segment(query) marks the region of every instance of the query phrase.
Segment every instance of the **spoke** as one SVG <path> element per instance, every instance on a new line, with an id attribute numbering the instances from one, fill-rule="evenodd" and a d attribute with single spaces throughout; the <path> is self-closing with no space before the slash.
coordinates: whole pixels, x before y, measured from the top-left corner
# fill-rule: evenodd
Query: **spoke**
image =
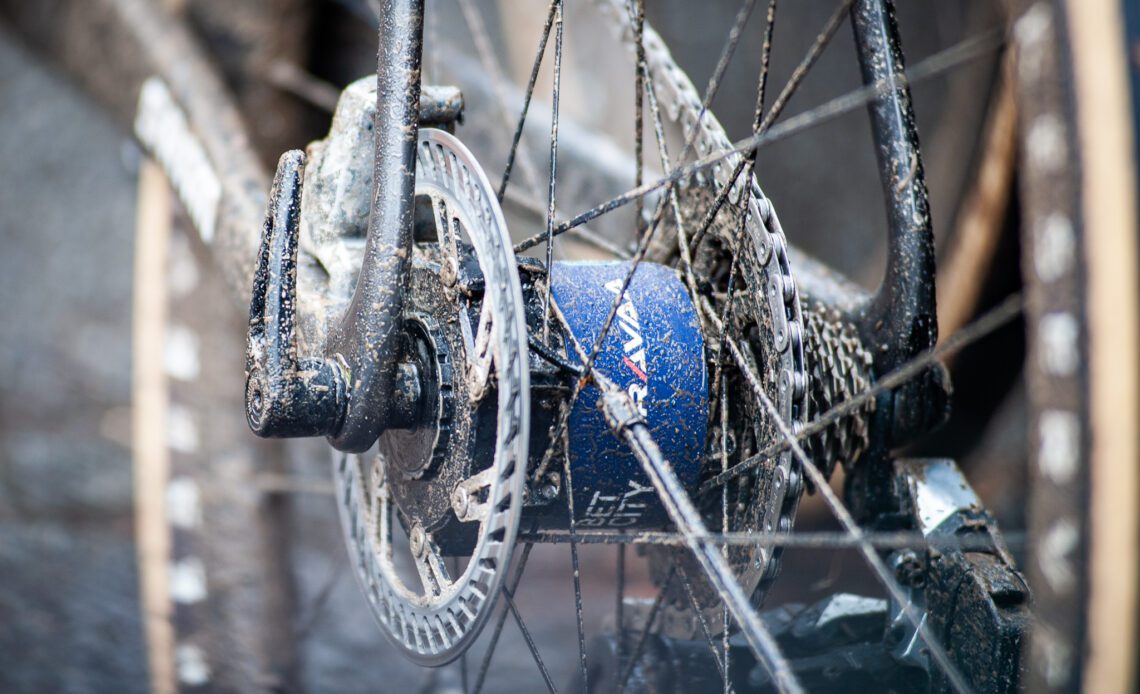
<path id="1" fill-rule="evenodd" d="M 721 469 L 722 473 L 727 470 L 729 459 L 727 439 L 728 425 L 726 376 L 722 373 L 719 380 L 720 386 L 720 417 Z M 729 670 L 729 659 L 730 655 L 729 642 L 729 611 L 726 603 L 722 608 L 722 657 L 725 672 Z M 722 520 L 721 533 L 729 533 L 728 489 L 726 484 L 722 489 Z M 770 5 L 768 25 L 771 26 L 775 0 Z M 726 676 L 724 690 L 725 694 L 729 694 L 731 689 L 729 680 Z M 727 562 L 729 548 L 726 544 L 721 550 Z M 721 363 L 724 359 L 718 359 L 718 370 Z M 728 296 L 731 304 L 731 289 Z"/>
<path id="2" fill-rule="evenodd" d="M 624 623 L 625 572 L 626 545 L 623 543 L 618 545 L 617 552 L 616 581 L 616 593 L 615 616 L 616 629 L 618 637 L 616 643 L 616 661 L 620 669 L 623 657 L 623 640 L 621 636 Z"/>
<path id="3" fill-rule="evenodd" d="M 734 311 L 735 302 L 734 295 L 740 255 L 740 244 L 743 238 L 750 215 L 750 205 L 746 204 L 740 208 L 738 227 L 732 241 L 729 273 L 725 293 L 726 299 L 723 311 L 719 319 L 715 318 L 715 312 L 709 304 L 704 296 L 700 297 L 696 304 L 702 311 L 718 335 L 716 367 L 712 381 L 713 386 L 712 403 L 719 403 L 717 389 L 724 386 L 725 381 L 723 369 L 725 361 L 723 357 L 726 348 L 724 342 L 728 339 L 729 313 Z M 727 460 L 727 453 L 722 459 L 722 466 Z M 721 413 L 725 412 L 727 408 L 721 407 Z"/>
<path id="4" fill-rule="evenodd" d="M 748 157 L 742 158 L 737 162 L 733 172 L 729 175 L 727 184 L 719 190 L 692 239 L 689 246 L 689 252 L 695 252 L 723 208 L 746 166 L 750 167 L 750 173 L 755 164 L 755 150 Z M 745 198 L 743 203 L 747 204 L 749 198 Z M 750 180 L 750 175 L 745 182 Z"/>
<path id="5" fill-rule="evenodd" d="M 423 57 L 424 74 L 423 81 L 429 84 L 440 84 L 443 77 L 439 68 L 439 56 L 440 52 L 437 48 L 441 46 L 439 29 L 440 15 L 437 4 L 431 3 L 432 7 L 425 7 L 424 13 L 424 22 L 427 35 L 427 45 L 432 48 Z"/>
<path id="6" fill-rule="evenodd" d="M 757 104 L 754 115 L 753 135 L 759 135 L 767 131 L 778 118 L 832 40 L 848 13 L 854 0 L 842 0 L 834 11 L 806 54 L 794 71 L 766 116 L 762 118 L 769 70 L 771 45 L 774 26 L 776 4 L 774 0 L 769 5 L 764 44 L 762 51 L 762 67 L 759 78 Z M 753 149 L 746 158 L 739 161 L 729 179 L 730 183 L 720 191 L 693 240 L 692 250 L 696 248 L 707 232 L 747 163 L 748 173 L 744 184 L 750 188 L 757 150 Z"/>
<path id="7" fill-rule="evenodd" d="M 498 617 L 488 646 L 477 674 L 473 694 L 479 694 L 482 690 L 491 660 L 496 650 L 509 610 L 508 606 L 503 608 Z M 509 590 L 511 594 L 515 592 L 521 579 L 533 546 L 532 542 L 525 542 Z M 506 593 L 508 589 L 505 582 L 502 589 Z"/>
<path id="8" fill-rule="evenodd" d="M 586 244 L 603 251 L 618 259 L 628 259 L 632 256 L 629 250 L 621 247 L 588 227 L 578 226 L 569 230 L 575 240 Z M 510 188 L 506 191 L 504 202 L 517 207 L 518 211 L 527 213 L 537 220 L 545 221 L 546 209 L 541 203 L 514 188 Z M 556 219 L 556 229 L 567 223 L 565 219 Z"/>
<path id="9" fill-rule="evenodd" d="M 723 76 L 739 42 L 743 28 L 754 5 L 756 0 L 745 0 L 744 6 L 738 14 L 713 74 L 710 78 L 697 120 L 698 124 L 703 119 L 708 107 L 718 90 Z M 616 204 L 598 214 L 603 214 L 635 200 L 661 187 L 679 180 L 684 176 L 668 176 L 649 186 L 645 185 L 637 186 L 631 191 L 600 206 L 595 210 L 620 200 L 620 204 Z M 543 242 L 542 234 L 526 240 L 515 246 L 515 252 L 520 253 Z M 695 128 L 687 138 L 680 159 L 684 160 L 690 151 L 699 129 Z M 660 221 L 656 213 L 650 229 L 646 235 L 652 234 L 652 230 Z M 576 226 L 586 221 L 578 221 L 582 215 L 567 223 Z M 561 226 L 555 230 L 554 236 L 564 232 Z M 630 195 L 639 191 L 638 195 Z M 662 207 L 659 203 L 658 210 Z"/>
<path id="10" fill-rule="evenodd" d="M 529 108 L 540 70 L 546 47 L 557 11 L 559 22 L 561 26 L 561 0 L 551 0 L 549 5 L 548 12 L 524 96 L 523 106 L 515 129 L 497 196 L 501 203 L 506 193 L 516 156 L 518 152 Z"/>
<path id="11" fill-rule="evenodd" d="M 720 445 L 721 449 L 720 454 L 722 475 L 728 468 L 729 457 L 728 448 L 728 428 L 729 424 L 727 390 L 727 378 L 723 371 L 715 382 L 719 383 Z M 721 533 L 729 533 L 728 493 L 727 484 L 721 488 L 722 522 Z M 718 357 L 717 367 L 719 371 L 723 362 L 723 357 Z M 725 552 L 727 558 L 727 546 Z"/>
<path id="12" fill-rule="evenodd" d="M 671 173 L 672 167 L 665 136 L 664 127 L 656 94 L 656 86 L 644 58 L 644 47 L 639 37 L 639 74 L 645 93 L 648 97 L 658 150 L 664 173 Z M 669 202 L 672 209 L 678 236 L 678 243 L 683 263 L 684 275 L 692 300 L 696 303 L 698 295 L 697 285 L 692 268 L 691 257 L 688 251 L 688 242 L 680 204 L 675 187 L 669 189 Z M 641 32 L 643 28 L 636 25 L 638 21 L 644 22 L 644 8 L 642 7 L 640 16 L 632 15 L 633 7 L 628 7 L 631 13 L 630 20 L 634 25 L 635 34 Z M 641 162 L 643 155 L 640 149 L 642 143 L 638 141 L 638 184 L 640 184 Z M 642 134 L 639 128 L 637 135 L 641 138 Z M 639 102 L 639 119 L 641 106 Z"/>
<path id="13" fill-rule="evenodd" d="M 739 141 L 726 150 L 705 157 L 675 169 L 672 174 L 644 184 L 608 200 L 558 225 L 553 232 L 557 236 L 665 187 L 692 176 L 720 162 L 739 154 L 748 154 L 762 147 L 800 133 L 867 105 L 883 91 L 893 89 L 905 84 L 916 84 L 937 76 L 956 67 L 1000 49 L 1005 44 L 1005 35 L 998 30 L 969 39 L 919 62 L 902 74 L 885 78 L 875 83 L 866 85 L 772 126 L 765 131 Z M 545 232 L 523 240 L 513 248 L 517 254 L 539 245 L 545 240 Z"/>
<path id="14" fill-rule="evenodd" d="M 768 672 L 777 688 L 787 692 L 802 692 L 803 688 L 772 634 L 751 603 L 722 554 L 707 542 L 709 533 L 700 514 L 668 461 L 652 437 L 648 427 L 628 395 L 599 374 L 595 374 L 596 381 L 604 385 L 601 400 L 608 425 L 629 447 L 650 479 L 674 525 L 678 528 L 687 548 L 700 564 L 703 571 L 730 609 L 752 651 Z"/>
<path id="15" fill-rule="evenodd" d="M 348 556 L 342 556 L 329 573 L 323 585 L 311 601 L 307 609 L 302 612 L 295 631 L 294 638 L 297 643 L 302 643 L 309 638 L 320 617 L 328 607 L 329 599 L 339 579 L 344 572 L 349 562 Z"/>
<path id="16" fill-rule="evenodd" d="M 789 690 L 798 690 L 799 686 L 786 660 L 760 618 L 748 603 L 722 555 L 709 549 L 710 536 L 695 508 L 675 477 L 633 406 L 602 374 L 593 373 L 594 380 L 603 390 L 603 401 L 611 427 L 623 437 L 643 465 L 681 533 L 681 539 L 703 566 L 739 622 L 754 651 L 770 671 L 778 685 Z M 826 479 L 807 457 L 791 430 L 767 395 L 736 341 L 730 340 L 727 344 L 750 385 L 808 473 L 857 548 L 864 556 L 882 583 L 898 604 L 904 605 L 904 612 L 923 639 L 932 657 L 957 691 L 964 691 L 964 683 L 945 651 L 921 618 L 915 615 L 913 607 L 906 606 L 905 595 L 861 529 L 827 483 Z M 583 356 L 579 343 L 572 339 L 575 349 Z"/>
<path id="17" fill-rule="evenodd" d="M 303 100 L 329 114 L 334 114 L 341 92 L 331 83 L 314 75 L 298 64 L 284 59 L 274 59 L 258 73 L 270 84 Z"/>
<path id="18" fill-rule="evenodd" d="M 769 0 L 761 58 L 761 69 L 758 77 L 757 96 L 753 122 L 753 135 L 759 134 L 761 128 L 770 69 L 770 63 L 777 4 L 777 0 Z M 754 151 L 751 156 L 738 162 L 733 172 L 728 179 L 728 184 L 717 195 L 693 238 L 689 247 L 691 253 L 695 253 L 703 238 L 713 223 L 728 198 L 728 194 L 736 184 L 744 166 L 746 160 L 749 164 L 749 174 L 746 178 L 746 184 L 750 186 L 756 159 Z"/>
<path id="19" fill-rule="evenodd" d="M 549 692 L 556 693 L 557 690 L 545 665 L 540 655 L 536 645 L 514 601 L 512 593 L 504 586 L 503 591 L 503 596 L 509 609 L 513 616 L 536 663 L 547 687 Z"/>
<path id="20" fill-rule="evenodd" d="M 644 34 L 645 12 L 644 0 L 634 0 L 636 6 L 629 8 L 633 15 L 633 30 L 636 49 L 635 72 L 635 187 L 642 185 L 644 172 L 643 131 L 644 127 L 644 95 L 646 71 L 646 59 L 644 43 Z M 644 199 L 640 199 L 636 202 L 635 213 L 635 223 L 638 238 L 643 234 Z"/>
<path id="21" fill-rule="evenodd" d="M 880 582 L 898 605 L 921 637 L 930 655 L 955 691 L 961 693 L 970 691 L 964 679 L 928 625 L 924 617 L 908 600 L 907 594 L 895 579 L 890 570 L 870 542 L 864 539 L 865 532 L 856 522 L 829 484 L 826 477 L 806 454 L 795 435 L 774 404 L 765 392 L 757 376 L 750 366 L 741 348 L 733 339 L 727 343 L 739 367 L 782 436 L 788 443 L 803 469 L 807 474 L 840 524 L 856 544 L 858 549 Z"/>
<path id="22" fill-rule="evenodd" d="M 702 544 L 714 546 L 779 547 L 829 551 L 859 547 L 863 543 L 868 543 L 877 549 L 886 550 L 932 548 L 945 551 L 980 551 L 993 547 L 993 541 L 986 536 L 976 537 L 966 536 L 942 538 L 928 538 L 915 531 L 864 532 L 860 539 L 853 539 L 847 532 L 827 531 L 793 531 L 781 536 L 743 532 L 709 533 L 699 539 Z M 624 544 L 680 547 L 685 545 L 686 539 L 678 533 L 666 531 L 623 532 L 579 530 L 574 538 L 577 544 Z M 570 542 L 570 535 L 565 531 L 522 532 L 519 537 L 526 542 L 557 544 Z M 1027 535 L 1020 533 L 1001 534 L 1002 541 L 1009 546 L 1026 546 Z"/>
<path id="23" fill-rule="evenodd" d="M 770 0 L 767 11 L 763 46 L 762 46 L 760 74 L 758 79 L 759 83 L 757 105 L 754 118 L 758 128 L 763 112 L 767 85 L 770 68 L 771 53 L 778 0 Z"/>
<path id="24" fill-rule="evenodd" d="M 491 42 L 490 38 L 479 11 L 474 5 L 472 0 L 458 0 L 459 6 L 472 37 L 483 68 L 491 77 L 502 120 L 507 129 L 514 127 L 515 122 L 508 105 L 510 103 L 507 91 L 507 83 Z M 537 190 L 539 177 L 526 148 L 525 143 L 521 143 L 517 146 L 519 154 L 519 166 L 527 180 L 530 188 Z"/>
<path id="25" fill-rule="evenodd" d="M 728 607 L 725 604 L 722 608 L 722 658 L 724 670 L 730 672 L 730 655 L 729 640 L 730 616 Z M 726 676 L 724 679 L 724 694 L 731 694 L 732 690 L 730 677 Z"/>
<path id="26" fill-rule="evenodd" d="M 787 83 L 772 105 L 771 109 L 758 128 L 761 132 L 768 129 L 782 113 L 787 104 L 795 93 L 800 85 L 814 66 L 847 16 L 854 0 L 841 0 L 841 1 L 816 39 L 805 57 L 793 72 Z"/>
<path id="27" fill-rule="evenodd" d="M 780 691 L 799 692 L 803 689 L 772 635 L 748 600 L 725 558 L 706 542 L 709 534 L 698 511 L 650 433 L 648 427 L 630 398 L 604 375 L 592 370 L 592 362 L 600 343 L 595 343 L 595 351 L 588 357 L 555 303 L 553 308 L 588 375 L 602 391 L 601 401 L 607 422 L 613 432 L 623 439 L 638 460 L 657 492 L 675 526 L 681 530 L 685 545 L 693 554 L 714 586 L 724 597 L 724 601 L 741 627 L 752 651 L 763 664 Z M 618 298 L 626 291 L 631 274 L 627 276 Z M 647 235 L 647 241 L 657 227 L 653 225 Z M 567 457 L 565 466 L 569 481 L 569 462 Z M 572 548 L 576 547 L 572 525 Z M 663 204 L 657 207 L 658 215 L 663 211 Z M 602 336 L 607 327 L 603 323 Z"/>
<path id="28" fill-rule="evenodd" d="M 574 500 L 572 476 L 572 472 L 568 454 L 564 456 L 564 475 L 566 483 L 566 492 L 569 520 L 569 533 L 572 564 L 573 580 L 575 595 L 576 621 L 581 675 L 582 691 L 588 691 L 588 673 L 586 655 L 580 568 L 579 564 Z M 569 443 L 564 441 L 564 448 Z"/>
<path id="29" fill-rule="evenodd" d="M 553 279 L 553 254 L 554 248 L 553 235 L 555 224 L 557 164 L 559 127 L 560 87 L 564 21 L 562 0 L 556 0 L 555 29 L 555 45 L 553 73 L 553 101 L 552 105 L 548 191 L 548 205 L 546 219 L 546 271 L 547 275 L 543 308 L 543 342 L 547 341 L 549 337 L 550 304 Z"/>
<path id="30" fill-rule="evenodd" d="M 755 0 L 745 0 L 737 15 L 729 37 L 728 46 L 721 56 L 706 89 L 706 96 L 702 103 L 697 119 L 698 123 L 702 121 L 716 93 L 744 27 L 754 8 Z M 738 167 L 729 178 L 729 184 L 718 194 L 708 217 L 703 222 L 695 238 L 690 242 L 685 242 L 683 230 L 679 228 L 678 235 L 679 248 L 682 259 L 687 268 L 691 266 L 691 260 L 688 256 L 698 247 L 700 239 L 706 233 L 716 214 L 723 205 L 739 176 L 741 167 Z M 687 157 L 697 131 L 695 128 L 693 134 L 686 143 L 681 156 L 682 161 Z M 774 0 L 769 8 L 766 32 L 770 32 L 774 15 Z M 761 86 L 758 104 L 762 104 L 763 87 L 767 78 L 767 69 L 761 71 Z M 757 133 L 757 126 L 754 125 L 753 133 Z M 771 46 L 769 41 L 764 48 Z"/>
<path id="31" fill-rule="evenodd" d="M 1014 294 L 966 327 L 960 330 L 933 349 L 924 353 L 877 381 L 874 386 L 851 398 L 835 405 L 803 427 L 795 438 L 798 443 L 826 429 L 842 418 L 865 406 L 882 393 L 902 385 L 944 358 L 976 342 L 1016 319 L 1022 313 L 1024 302 L 1021 294 Z M 700 487 L 700 493 L 706 493 L 747 472 L 778 454 L 789 446 L 788 442 L 782 441 L 773 444 L 746 460 L 708 480 Z"/>
<path id="32" fill-rule="evenodd" d="M 623 279 L 622 285 L 614 300 L 588 357 L 583 357 L 583 370 L 587 377 L 593 378 L 592 367 L 604 343 L 633 276 L 648 250 L 650 242 L 659 226 L 664 213 L 665 203 L 664 198 L 657 206 L 649 231 L 641 238 L 629 269 Z M 562 405 L 551 441 L 537 470 L 537 476 L 543 475 L 551 461 L 555 443 L 565 434 L 570 412 L 575 404 L 585 383 L 583 379 L 579 379 L 567 400 Z M 577 342 L 569 328 L 564 316 L 559 313 L 559 319 L 578 347 Z M 548 241 L 554 236 L 553 230 L 548 229 Z M 549 310 L 550 303 L 548 298 L 547 305 Z"/>
<path id="33" fill-rule="evenodd" d="M 555 442 L 562 439 L 565 434 L 570 412 L 576 402 L 581 390 L 587 383 L 590 377 L 588 372 L 583 365 L 580 369 L 581 376 L 573 384 L 570 395 L 560 406 L 559 413 L 550 441 L 534 474 L 534 479 L 543 479 L 555 455 Z M 559 319 L 565 331 L 567 323 L 558 309 L 557 302 L 552 302 L 552 310 Z"/>
<path id="34" fill-rule="evenodd" d="M 566 360 L 553 349 L 544 343 L 536 336 L 532 334 L 528 336 L 528 344 L 530 348 L 534 350 L 537 355 L 549 363 L 557 367 L 564 373 L 577 377 L 581 377 L 584 374 L 579 366 Z"/>
<path id="35" fill-rule="evenodd" d="M 698 123 L 702 122 L 710 106 L 718 91 L 724 75 L 739 43 L 744 28 L 754 8 L 756 0 L 744 0 L 741 8 L 736 15 L 725 46 L 720 55 L 716 66 L 706 86 L 705 93 L 696 121 Z M 688 155 L 695 140 L 696 128 L 694 134 L 687 139 L 679 160 L 683 161 Z"/>
<path id="36" fill-rule="evenodd" d="M 586 642 L 581 615 L 581 587 L 578 563 L 577 525 L 575 521 L 575 508 L 573 508 L 573 481 L 571 475 L 569 456 L 563 456 L 563 473 L 567 482 L 567 504 L 570 516 L 570 555 L 573 562 L 573 580 L 575 580 L 575 603 L 578 613 L 578 648 L 581 659 L 581 681 L 584 693 L 589 688 L 586 667 Z M 553 309 L 571 343 L 583 365 L 585 374 L 591 374 L 592 358 L 587 358 L 583 348 L 556 303 Z M 546 454 L 537 474 L 540 477 L 548 460 L 546 455 L 551 455 L 555 447 L 555 441 L 562 441 L 565 434 L 565 418 L 570 408 L 563 404 L 557 435 L 560 439 L 554 439 L 546 450 Z M 571 401 L 580 391 L 585 378 L 579 378 L 576 386 L 571 395 Z M 625 677 L 621 681 L 618 691 L 625 691 Z M 618 622 L 618 639 L 621 639 L 621 623 Z M 645 237 L 642 246 L 649 241 L 649 236 Z M 633 657 L 636 662 L 636 653 L 640 652 L 641 644 Z M 652 617 L 646 626 L 653 622 Z M 631 670 L 634 664 L 630 664 Z"/>
<path id="37" fill-rule="evenodd" d="M 627 683 L 644 649 L 646 641 L 663 603 L 665 594 L 671 587 L 676 574 L 676 564 L 670 570 L 664 583 L 653 602 L 645 623 L 640 631 L 628 664 L 621 673 L 616 690 L 619 694 L 623 694 Z M 617 637 L 620 643 L 624 636 L 624 625 L 619 624 L 617 630 Z M 620 668 L 621 663 L 619 658 L 618 664 Z"/>
<path id="38" fill-rule="evenodd" d="M 582 364 L 583 377 L 576 382 L 568 398 L 562 404 L 552 438 L 536 471 L 535 478 L 539 479 L 544 475 L 553 459 L 556 442 L 561 440 L 566 435 L 569 416 L 582 390 L 590 379 L 597 381 L 597 375 L 593 370 L 593 366 L 609 332 L 633 276 L 646 253 L 655 231 L 659 228 L 659 222 L 665 206 L 663 201 L 657 207 L 653 223 L 648 232 L 641 240 L 630 267 L 602 325 L 599 334 L 589 354 L 585 353 L 566 319 L 554 301 L 550 303 L 551 310 L 557 317 L 573 345 Z"/>
<path id="39" fill-rule="evenodd" d="M 603 346 L 632 279 L 640 263 L 644 258 L 654 235 L 659 228 L 666 205 L 664 198 L 657 206 L 649 230 L 640 241 L 629 268 L 604 320 L 598 335 L 588 355 L 583 352 L 568 323 L 553 301 L 548 304 L 558 316 L 564 330 L 568 334 L 576 349 L 582 362 L 582 370 L 585 375 L 577 381 L 568 398 L 561 406 L 554 433 L 535 474 L 536 478 L 542 478 L 553 458 L 554 444 L 566 434 L 569 416 L 588 379 L 597 380 L 597 375 L 593 370 L 593 366 Z"/>
<path id="40" fill-rule="evenodd" d="M 440 595 L 452 585 L 452 581 L 449 575 L 440 552 L 429 535 L 418 526 L 412 530 L 413 535 L 419 531 L 422 549 L 419 553 L 415 551 L 415 539 L 412 540 L 413 546 L 412 556 L 418 573 L 424 588 L 425 594 Z"/>
<path id="41" fill-rule="evenodd" d="M 677 571 L 688 600 L 693 611 L 696 615 L 703 634 L 709 646 L 718 670 L 727 690 L 729 684 L 724 662 L 713 638 L 703 610 L 699 607 L 692 584 L 682 564 L 677 563 Z"/>

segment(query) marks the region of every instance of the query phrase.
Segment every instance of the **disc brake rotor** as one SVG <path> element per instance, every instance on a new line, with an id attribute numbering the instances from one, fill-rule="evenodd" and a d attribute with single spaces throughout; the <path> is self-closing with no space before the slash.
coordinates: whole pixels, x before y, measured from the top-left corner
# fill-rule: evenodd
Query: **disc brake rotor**
<path id="1" fill-rule="evenodd" d="M 430 306 L 438 315 L 420 319 L 422 335 L 447 320 L 453 325 L 474 315 L 478 321 L 466 340 L 439 336 L 435 339 L 466 352 L 467 373 L 452 374 L 451 413 L 441 394 L 425 400 L 438 414 L 424 426 L 434 432 L 424 466 L 432 464 L 432 457 L 467 458 L 464 465 L 439 464 L 439 469 L 452 474 L 433 476 L 434 482 L 416 482 L 423 469 L 393 462 L 410 435 L 381 438 L 376 453 L 363 456 L 334 454 L 334 474 L 341 517 L 354 562 L 373 611 L 388 637 L 414 661 L 428 665 L 444 664 L 461 654 L 476 637 L 498 593 L 511 558 L 522 506 L 529 436 L 529 380 L 522 296 L 510 239 L 494 192 L 474 158 L 456 138 L 440 130 L 421 129 L 417 159 L 416 200 L 429 204 L 438 221 L 436 242 L 417 243 L 413 267 L 427 264 L 435 275 L 454 278 L 466 250 L 477 261 L 484 291 L 473 299 L 454 289 L 451 301 L 435 301 L 421 293 L 413 277 L 409 299 L 413 305 Z M 469 456 L 467 418 L 481 416 L 495 434 L 491 465 L 475 469 L 481 458 Z M 446 558 L 460 556 L 458 575 L 451 575 Z M 444 348 L 439 346 L 423 360 L 433 362 Z M 453 428 L 442 441 L 439 433 L 445 426 Z M 459 523 L 443 524 L 437 519 L 445 516 Z"/>

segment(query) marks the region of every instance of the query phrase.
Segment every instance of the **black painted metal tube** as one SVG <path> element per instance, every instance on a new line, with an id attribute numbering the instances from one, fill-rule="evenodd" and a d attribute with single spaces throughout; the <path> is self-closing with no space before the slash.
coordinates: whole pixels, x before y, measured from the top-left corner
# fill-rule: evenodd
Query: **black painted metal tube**
<path id="1" fill-rule="evenodd" d="M 374 181 L 367 240 L 362 267 L 352 301 L 339 324 L 330 333 L 325 355 L 345 361 L 348 387 L 348 405 L 339 432 L 329 437 L 330 444 L 341 450 L 359 452 L 369 448 L 388 423 L 397 362 L 403 303 L 411 257 L 415 171 L 415 152 L 418 130 L 423 29 L 423 0 L 381 0 L 377 66 L 377 106 L 374 124 Z"/>
<path id="2" fill-rule="evenodd" d="M 935 293 L 935 263 L 931 218 L 917 131 L 909 87 L 904 81 L 905 65 L 895 17 L 893 0 L 854 0 L 851 11 L 862 78 L 865 84 L 888 84 L 869 106 L 883 191 L 886 199 L 888 227 L 888 258 L 882 284 L 857 317 L 866 344 L 884 346 L 874 352 L 876 374 L 883 375 L 897 368 L 917 354 L 934 346 L 937 340 Z"/>
<path id="3" fill-rule="evenodd" d="M 883 281 L 874 294 L 850 313 L 864 343 L 872 348 L 874 378 L 882 378 L 937 344 L 934 244 L 928 198 L 917 131 L 896 20 L 893 0 L 854 0 L 851 11 L 856 46 L 864 84 L 882 86 L 868 107 L 886 207 L 888 228 L 887 261 Z M 870 518 L 893 510 L 893 477 L 890 452 L 939 426 L 948 417 L 949 395 L 948 377 L 941 365 L 934 365 L 921 376 L 879 397 L 871 429 L 871 444 L 859 462 L 849 468 L 844 489 L 849 507 L 857 518 Z"/>

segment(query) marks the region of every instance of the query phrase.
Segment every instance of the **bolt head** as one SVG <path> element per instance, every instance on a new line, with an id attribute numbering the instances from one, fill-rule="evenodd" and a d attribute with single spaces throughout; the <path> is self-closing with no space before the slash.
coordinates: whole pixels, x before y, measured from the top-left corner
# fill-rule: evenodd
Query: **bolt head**
<path id="1" fill-rule="evenodd" d="M 459 485 L 454 490 L 451 497 L 452 508 L 458 518 L 462 519 L 466 517 L 468 513 L 470 505 L 470 493 L 466 487 Z"/>
<path id="2" fill-rule="evenodd" d="M 423 555 L 426 548 L 426 533 L 421 525 L 417 524 L 412 529 L 409 536 L 410 548 L 414 556 L 419 557 Z"/>
<path id="3" fill-rule="evenodd" d="M 448 287 L 455 287 L 458 276 L 458 271 L 455 259 L 451 257 L 448 257 L 441 263 L 440 278 L 444 285 Z"/>
<path id="4" fill-rule="evenodd" d="M 474 404 L 479 402 L 485 394 L 486 390 L 486 381 L 482 380 L 479 368 L 472 362 L 468 364 L 466 376 L 470 402 Z"/>
<path id="5" fill-rule="evenodd" d="M 246 409 L 247 421 L 250 429 L 256 433 L 262 432 L 266 424 L 269 400 L 265 392 L 266 386 L 264 372 L 259 368 L 254 368 L 247 377 L 246 388 Z"/>

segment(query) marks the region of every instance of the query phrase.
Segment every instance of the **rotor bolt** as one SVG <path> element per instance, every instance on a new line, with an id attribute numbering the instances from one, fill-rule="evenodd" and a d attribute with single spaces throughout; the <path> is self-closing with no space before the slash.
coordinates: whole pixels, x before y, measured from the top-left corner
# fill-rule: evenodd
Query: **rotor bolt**
<path id="1" fill-rule="evenodd" d="M 457 284 L 458 275 L 455 258 L 448 257 L 441 263 L 440 274 L 440 278 L 443 284 L 448 287 L 453 287 Z"/>
<path id="2" fill-rule="evenodd" d="M 467 378 L 470 403 L 476 404 L 481 401 L 486 392 L 487 383 L 481 376 L 479 367 L 474 363 L 469 363 L 467 371 Z"/>
<path id="3" fill-rule="evenodd" d="M 412 529 L 409 536 L 410 548 L 413 555 L 418 558 L 423 556 L 425 551 L 427 542 L 426 533 L 421 525 L 417 524 Z"/>
<path id="4" fill-rule="evenodd" d="M 468 513 L 470 504 L 470 493 L 466 487 L 460 485 L 455 488 L 451 497 L 452 508 L 458 518 L 462 519 L 466 517 Z"/>

